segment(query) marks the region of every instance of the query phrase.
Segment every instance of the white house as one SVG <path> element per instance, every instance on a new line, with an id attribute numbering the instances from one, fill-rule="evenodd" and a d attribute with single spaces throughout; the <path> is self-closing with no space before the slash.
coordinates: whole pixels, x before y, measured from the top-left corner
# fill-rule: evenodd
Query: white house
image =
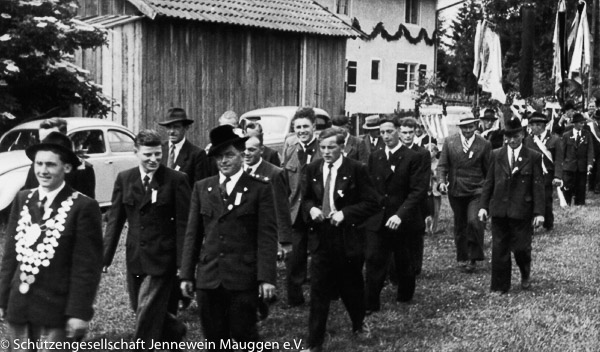
<path id="1" fill-rule="evenodd" d="M 362 30 L 369 35 L 369 39 L 349 39 L 347 43 L 346 64 L 346 97 L 345 108 L 346 114 L 363 113 L 391 113 L 396 109 L 414 109 L 414 93 L 420 75 L 432 76 L 433 72 L 435 51 L 433 40 L 436 23 L 436 10 L 438 0 L 317 0 L 321 5 L 338 14 L 339 17 L 350 23 L 357 22 Z"/>

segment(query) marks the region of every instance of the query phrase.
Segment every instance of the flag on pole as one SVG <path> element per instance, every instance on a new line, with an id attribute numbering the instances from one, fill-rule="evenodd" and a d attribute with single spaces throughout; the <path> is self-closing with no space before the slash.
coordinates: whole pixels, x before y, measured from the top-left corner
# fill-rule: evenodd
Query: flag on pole
<path id="1" fill-rule="evenodd" d="M 506 101 L 506 96 L 502 87 L 502 55 L 500 42 L 500 38 L 494 29 L 494 25 L 488 21 L 482 20 L 477 25 L 474 43 L 475 57 L 474 62 L 473 73 L 478 79 L 478 84 L 481 85 L 483 91 L 491 93 L 491 98 L 496 100 L 504 104 Z"/>
<path id="2" fill-rule="evenodd" d="M 566 16 L 566 8 L 564 0 L 560 0 L 558 6 L 553 40 L 554 50 L 553 71 L 552 75 L 555 83 L 555 91 L 558 91 L 563 81 L 564 74 L 567 66 L 566 57 L 567 57 L 564 43 L 564 39 Z"/>
<path id="3" fill-rule="evenodd" d="M 578 20 L 573 47 L 573 51 L 568 74 L 568 78 L 572 79 L 581 84 L 583 83 L 583 77 L 589 70 L 591 62 L 590 47 L 590 34 L 587 16 L 587 6 L 584 0 L 580 0 L 578 11 L 579 22 Z"/>

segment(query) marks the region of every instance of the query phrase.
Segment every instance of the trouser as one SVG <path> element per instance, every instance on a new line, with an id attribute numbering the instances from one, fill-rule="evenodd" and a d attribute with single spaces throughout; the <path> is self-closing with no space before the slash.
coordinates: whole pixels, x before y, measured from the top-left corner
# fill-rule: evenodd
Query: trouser
<path id="1" fill-rule="evenodd" d="M 484 260 L 484 224 L 478 220 L 478 212 L 480 208 L 480 195 L 455 197 L 448 195 L 449 202 L 454 214 L 454 231 L 455 243 L 457 254 L 457 261 L 475 260 L 480 261 Z"/>
<path id="2" fill-rule="evenodd" d="M 588 190 L 596 192 L 594 193 L 599 193 L 600 191 L 600 153 L 597 152 L 597 147 L 595 142 L 594 145 L 594 153 L 595 151 L 594 163 L 592 171 L 589 178 L 589 185 Z"/>
<path id="3" fill-rule="evenodd" d="M 586 191 L 586 187 L 587 173 L 584 171 L 563 171 L 564 183 L 564 193 L 567 204 L 571 205 L 572 200 L 574 197 L 574 205 L 585 205 Z"/>
<path id="4" fill-rule="evenodd" d="M 510 289 L 511 283 L 511 252 L 514 253 L 515 260 L 520 270 L 522 280 L 530 278 L 532 241 L 533 230 L 532 219 L 515 219 L 504 217 L 493 217 L 491 226 L 493 242 L 492 243 L 492 268 L 491 291 L 497 291 L 506 292 Z"/>
<path id="5" fill-rule="evenodd" d="M 75 341 L 66 337 L 65 327 L 58 328 L 41 326 L 29 324 L 18 324 L 8 323 L 8 340 L 10 343 L 10 347 L 6 350 L 17 352 L 31 352 L 35 351 L 39 352 L 62 351 L 66 352 L 70 350 L 66 349 L 49 349 L 43 347 L 50 347 L 57 342 L 64 342 Z"/>
<path id="6" fill-rule="evenodd" d="M 554 225 L 553 202 L 553 187 L 551 182 L 546 181 L 545 188 L 545 207 L 544 222 L 543 227 L 550 230 Z"/>
<path id="7" fill-rule="evenodd" d="M 311 256 L 311 288 L 309 322 L 309 330 L 308 347 L 322 346 L 326 331 L 326 324 L 332 295 L 338 294 L 345 306 L 352 322 L 353 331 L 361 330 L 365 314 L 364 283 L 362 273 L 364 258 L 362 254 L 350 255 L 345 254 L 343 229 L 333 226 L 329 223 L 321 223 L 319 227 L 319 245 L 316 250 Z"/>
<path id="8" fill-rule="evenodd" d="M 197 292 L 200 320 L 204 336 L 208 342 L 212 342 L 216 348 L 215 351 L 233 351 L 231 343 L 234 340 L 239 343 L 250 342 L 259 342 L 259 337 L 256 324 L 257 317 L 256 314 L 258 302 L 258 292 L 257 288 L 246 290 L 231 290 L 225 289 L 222 285 L 215 289 L 199 289 Z"/>
<path id="9" fill-rule="evenodd" d="M 287 296 L 288 304 L 294 306 L 299 305 L 305 302 L 302 290 L 302 286 L 306 281 L 307 277 L 308 255 L 308 227 L 301 218 L 300 213 L 296 222 L 292 228 L 292 251 L 286 258 L 286 276 Z"/>
<path id="10" fill-rule="evenodd" d="M 146 349 L 150 347 L 153 341 L 177 342 L 182 340 L 185 327 L 182 322 L 178 321 L 175 316 L 167 312 L 168 305 L 176 275 L 172 273 L 159 276 L 143 275 L 134 275 L 128 271 L 127 276 L 129 294 L 132 307 L 136 314 L 136 319 L 134 336 L 134 340 L 141 339 L 145 344 Z"/>
<path id="11" fill-rule="evenodd" d="M 367 231 L 366 238 L 366 280 L 365 285 L 366 309 L 372 311 L 376 311 L 380 310 L 380 294 L 384 284 L 389 265 L 391 255 L 393 254 L 395 265 L 395 273 L 398 284 L 398 288 L 396 300 L 402 302 L 410 301 L 413 297 L 416 285 L 416 276 L 418 261 L 418 251 L 420 231 L 422 231 L 420 227 L 416 231 L 409 226 L 401 226 L 399 231 L 393 231 L 383 228 L 376 232 L 371 231 Z"/>

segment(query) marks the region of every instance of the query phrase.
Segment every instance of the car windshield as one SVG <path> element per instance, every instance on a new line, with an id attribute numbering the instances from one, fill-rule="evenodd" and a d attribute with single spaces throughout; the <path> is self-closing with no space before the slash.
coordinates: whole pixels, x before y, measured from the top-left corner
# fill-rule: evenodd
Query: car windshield
<path id="1" fill-rule="evenodd" d="M 28 129 L 24 130 L 15 130 L 7 133 L 4 137 L 0 143 L 0 152 L 4 152 L 18 150 L 24 150 L 30 146 L 34 145 L 39 143 L 39 137 L 37 129 Z"/>
<path id="2" fill-rule="evenodd" d="M 277 116 L 269 115 L 271 116 L 249 117 L 248 116 L 248 120 L 253 121 L 259 122 L 263 129 L 263 133 L 265 136 L 274 135 L 280 136 L 285 134 L 287 132 L 286 130 L 287 118 L 283 116 Z"/>

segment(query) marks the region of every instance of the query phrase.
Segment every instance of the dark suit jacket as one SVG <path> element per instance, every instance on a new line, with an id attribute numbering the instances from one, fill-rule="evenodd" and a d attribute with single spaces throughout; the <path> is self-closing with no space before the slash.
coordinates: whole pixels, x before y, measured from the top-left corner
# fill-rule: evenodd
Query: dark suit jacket
<path id="1" fill-rule="evenodd" d="M 279 243 L 290 243 L 291 241 L 292 226 L 288 196 L 288 188 L 284 174 L 283 169 L 263 160 L 259 166 L 254 172 L 256 174 L 266 178 L 266 181 L 270 182 L 272 187 L 274 199 L 276 218 L 277 216 L 278 236 Z"/>
<path id="2" fill-rule="evenodd" d="M 459 133 L 445 139 L 438 165 L 438 170 L 441 183 L 449 182 L 449 194 L 456 197 L 461 196 L 471 196 L 480 194 L 487 174 L 490 161 L 492 148 L 489 142 L 479 135 L 475 134 L 475 138 L 468 152 L 464 153 L 462 145 L 461 135 Z"/>
<path id="3" fill-rule="evenodd" d="M 600 128 L 597 123 L 594 121 L 586 124 L 583 128 L 586 130 L 590 131 L 591 136 L 592 134 L 592 139 L 594 147 L 594 151 L 596 162 L 598 162 L 598 157 L 600 154 L 600 140 L 597 139 L 600 138 Z M 595 137 L 597 136 L 598 138 Z"/>
<path id="4" fill-rule="evenodd" d="M 175 161 L 175 165 L 173 169 L 187 174 L 190 185 L 197 181 L 209 176 L 210 168 L 209 161 L 206 152 L 200 148 L 194 145 L 186 139 Z M 169 146 L 168 142 L 162 145 L 163 156 L 161 160 L 161 164 L 168 165 Z"/>
<path id="5" fill-rule="evenodd" d="M 588 130 L 582 129 L 581 132 L 580 144 L 578 146 L 574 137 L 574 130 L 572 129 L 563 134 L 562 139 L 563 155 L 563 171 L 569 171 L 573 172 L 577 171 L 582 172 L 587 172 L 587 167 L 593 164 L 594 159 L 593 138 L 594 138 Z"/>
<path id="6" fill-rule="evenodd" d="M 364 157 L 365 154 L 368 154 L 366 147 L 359 138 L 355 137 L 356 136 L 349 135 L 343 151 L 345 157 L 355 160 L 359 161 L 363 158 L 368 159 L 368 156 Z"/>
<path id="7" fill-rule="evenodd" d="M 368 168 L 371 179 L 380 198 L 381 211 L 369 220 L 375 229 L 381 229 L 391 215 L 398 215 L 402 221 L 401 227 L 422 223 L 421 204 L 426 199 L 429 182 L 428 174 L 424 174 L 420 156 L 412 150 L 403 146 L 392 156 L 391 161 L 387 160 L 385 150 L 378 150 L 369 156 Z M 395 171 L 391 169 L 390 165 L 395 165 Z"/>
<path id="8" fill-rule="evenodd" d="M 361 136 L 361 150 L 362 150 L 366 151 L 364 153 L 360 154 L 360 161 L 364 163 L 365 164 L 367 164 L 369 159 L 370 154 L 377 150 L 381 150 L 385 149 L 385 143 L 384 143 L 382 138 L 380 136 L 377 141 L 376 147 L 377 148 L 373 149 L 370 141 L 370 134 L 366 134 Z"/>
<path id="9" fill-rule="evenodd" d="M 75 190 L 95 200 L 95 189 L 96 185 L 95 174 L 92 164 L 84 160 L 83 165 L 78 168 L 73 169 L 71 173 L 65 175 L 65 182 Z M 25 185 L 22 189 L 32 189 L 38 187 L 39 183 L 34 172 L 34 166 L 32 165 L 29 169 Z"/>
<path id="10" fill-rule="evenodd" d="M 542 167 L 542 155 L 530 149 L 523 145 L 512 171 L 509 167 L 507 146 L 493 151 L 492 162 L 484 186 L 480 202 L 480 208 L 488 210 L 489 215 L 493 217 L 505 217 L 524 220 L 533 218 L 534 215 L 545 215 L 545 191 Z"/>
<path id="11" fill-rule="evenodd" d="M 282 168 L 284 169 L 286 180 L 289 187 L 289 200 L 292 223 L 293 224 L 297 221 L 298 213 L 301 217 L 300 207 L 302 196 L 302 176 L 303 170 L 306 165 L 301 165 L 298 154 L 302 149 L 302 146 L 295 136 L 291 136 L 285 141 L 283 158 L 284 157 Z M 318 141 L 316 138 L 313 145 L 311 145 L 314 151 L 309 162 L 315 161 L 321 158 L 320 150 L 318 145 Z"/>
<path id="12" fill-rule="evenodd" d="M 182 280 L 193 280 L 196 271 L 196 287 L 200 289 L 214 289 L 222 285 L 227 290 L 243 290 L 256 289 L 261 281 L 276 285 L 277 229 L 277 224 L 271 187 L 268 183 L 243 173 L 226 202 L 221 197 L 219 186 L 219 176 L 214 176 L 197 182 L 194 186 L 191 203 L 189 220 L 186 233 L 181 275 Z"/>
<path id="13" fill-rule="evenodd" d="M 4 251 L 0 273 L 0 307 L 5 309 L 8 321 L 15 324 L 29 323 L 40 326 L 64 328 L 68 318 L 73 317 L 88 321 L 93 317 L 93 303 L 101 277 L 102 261 L 102 228 L 100 208 L 96 201 L 75 191 L 67 184 L 58 194 L 50 206 L 53 210 L 51 217 L 55 216 L 63 201 L 75 192 L 72 206 L 67 215 L 62 233 L 58 241 L 58 245 L 48 267 L 39 266 L 39 272 L 35 277 L 35 282 L 31 285 L 27 294 L 20 294 L 19 289 L 21 271 L 16 256 L 16 227 L 27 198 L 32 191 L 21 191 L 15 198 L 6 231 Z M 42 224 L 42 214 L 37 205 L 39 199 L 37 190 L 35 190 L 27 206 L 33 223 Z M 43 232 L 36 243 L 42 243 L 45 236 Z"/>
<path id="14" fill-rule="evenodd" d="M 548 132 L 544 141 L 543 141 L 546 148 L 550 153 L 552 160 L 549 159 L 541 150 L 533 140 L 533 135 L 527 136 L 524 140 L 524 145 L 533 150 L 542 154 L 544 165 L 548 173 L 545 178 L 546 180 L 546 185 L 551 184 L 553 178 L 563 179 L 563 150 L 561 138 Z"/>
<path id="15" fill-rule="evenodd" d="M 340 226 L 343 232 L 345 251 L 346 256 L 362 255 L 364 251 L 364 231 L 358 229 L 368 217 L 378 211 L 378 205 L 375 191 L 369 178 L 366 166 L 357 161 L 344 157 L 342 163 L 338 169 L 334 185 L 334 201 L 335 209 L 344 213 L 344 220 Z M 323 171 L 324 160 L 320 159 L 307 165 L 306 172 L 307 185 L 303 205 L 303 210 L 309 220 L 312 207 L 322 208 L 324 194 Z M 312 221 L 308 222 L 318 231 L 310 231 L 311 252 L 316 251 L 322 238 L 330 234 L 320 230 L 319 224 Z"/>
<path id="16" fill-rule="evenodd" d="M 491 143 L 492 149 L 496 149 L 502 147 L 504 144 L 504 136 L 502 131 L 500 130 L 492 130 L 484 135 L 482 131 L 481 136 L 489 142 Z"/>
<path id="17" fill-rule="evenodd" d="M 183 173 L 168 168 L 161 165 L 156 171 L 150 183 L 150 188 L 156 191 L 156 202 L 152 203 L 152 191 L 144 192 L 139 166 L 119 173 L 115 182 L 112 199 L 112 204 L 109 215 L 104 240 L 104 266 L 110 266 L 114 256 L 125 221 L 128 220 L 128 232 L 126 240 L 126 259 L 128 271 L 135 275 L 146 274 L 156 276 L 174 273 L 180 262 L 185 231 L 189 209 L 190 189 L 187 176 Z"/>
<path id="18" fill-rule="evenodd" d="M 264 149 L 262 157 L 263 159 L 277 167 L 281 167 L 281 161 L 279 157 L 279 155 L 277 151 L 267 146 L 264 146 Z"/>
<path id="19" fill-rule="evenodd" d="M 434 138 L 428 135 L 425 135 L 419 142 L 415 142 L 415 143 L 417 146 L 427 148 L 425 147 L 429 144 L 433 144 L 437 145 L 437 140 Z"/>

